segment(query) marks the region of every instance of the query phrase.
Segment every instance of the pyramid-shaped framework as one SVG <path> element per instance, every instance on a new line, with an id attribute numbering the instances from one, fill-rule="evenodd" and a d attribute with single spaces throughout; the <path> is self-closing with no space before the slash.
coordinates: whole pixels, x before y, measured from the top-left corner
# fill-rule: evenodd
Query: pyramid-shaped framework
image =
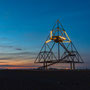
<path id="1" fill-rule="evenodd" d="M 70 67 L 71 69 L 75 69 L 75 63 L 83 63 L 83 60 L 73 44 L 71 40 L 63 27 L 59 20 L 57 20 L 57 21 L 53 28 L 50 32 L 50 33 L 45 42 L 38 55 L 35 61 L 35 63 L 43 63 L 43 66 L 39 67 L 40 68 L 47 69 L 48 66 L 58 63 L 70 63 Z"/>

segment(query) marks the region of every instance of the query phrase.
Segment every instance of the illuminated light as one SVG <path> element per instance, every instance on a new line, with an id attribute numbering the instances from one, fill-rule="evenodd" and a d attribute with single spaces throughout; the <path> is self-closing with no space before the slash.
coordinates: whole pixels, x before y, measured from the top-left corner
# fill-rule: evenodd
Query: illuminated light
<path id="1" fill-rule="evenodd" d="M 63 43 L 70 43 L 72 41 L 63 41 Z"/>
<path id="2" fill-rule="evenodd" d="M 59 36 L 61 39 L 66 40 L 66 38 L 61 36 Z"/>
<path id="3" fill-rule="evenodd" d="M 44 43 L 48 43 L 52 40 L 48 40 Z"/>
<path id="4" fill-rule="evenodd" d="M 66 43 L 70 43 L 71 41 L 69 37 L 65 31 L 64 32 L 66 35 L 68 39 L 67 41 L 66 38 L 62 36 L 52 36 L 53 32 L 54 31 L 50 31 L 50 40 L 48 40 L 44 43 L 48 43 L 52 40 L 54 40 L 56 42 L 61 42 Z M 66 40 L 66 41 L 65 42 L 65 40 Z"/>
<path id="5" fill-rule="evenodd" d="M 71 41 L 69 37 L 65 31 L 64 31 L 69 40 L 70 41 Z"/>
<path id="6" fill-rule="evenodd" d="M 52 30 L 50 33 L 50 39 L 52 39 Z"/>

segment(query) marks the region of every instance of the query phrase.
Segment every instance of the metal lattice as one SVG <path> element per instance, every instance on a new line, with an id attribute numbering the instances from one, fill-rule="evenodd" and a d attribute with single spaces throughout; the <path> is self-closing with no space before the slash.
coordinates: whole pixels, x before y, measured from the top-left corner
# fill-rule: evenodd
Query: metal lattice
<path id="1" fill-rule="evenodd" d="M 58 19 L 57 21 L 52 30 L 51 30 L 49 35 L 43 46 L 40 51 L 35 61 L 35 63 L 43 63 L 43 66 L 39 67 L 40 68 L 47 69 L 47 67 L 57 63 L 70 63 L 71 70 L 72 68 L 74 71 L 75 67 L 75 63 L 83 63 L 83 60 L 73 44 L 71 40 L 68 35 L 64 29 L 62 25 L 59 21 Z"/>

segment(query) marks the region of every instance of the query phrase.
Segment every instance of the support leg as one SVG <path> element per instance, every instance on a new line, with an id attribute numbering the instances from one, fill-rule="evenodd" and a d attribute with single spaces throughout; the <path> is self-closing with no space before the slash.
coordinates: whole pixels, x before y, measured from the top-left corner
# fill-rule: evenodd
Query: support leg
<path id="1" fill-rule="evenodd" d="M 73 61 L 73 70 L 75 70 L 75 63 Z"/>
<path id="2" fill-rule="evenodd" d="M 70 63 L 70 68 L 72 71 L 72 63 Z"/>

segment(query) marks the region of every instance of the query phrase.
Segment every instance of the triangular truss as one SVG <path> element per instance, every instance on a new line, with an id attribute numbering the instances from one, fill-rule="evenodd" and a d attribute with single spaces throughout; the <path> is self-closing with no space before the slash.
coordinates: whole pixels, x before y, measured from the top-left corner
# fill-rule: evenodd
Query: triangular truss
<path id="1" fill-rule="evenodd" d="M 83 61 L 80 55 L 76 49 L 68 35 L 64 29 L 62 25 L 59 21 L 58 19 L 57 21 L 52 30 L 51 30 L 49 35 L 43 46 L 40 51 L 35 61 L 35 63 L 43 63 L 43 66 L 39 68 L 47 69 L 48 66 L 58 63 L 70 63 L 71 69 L 75 69 L 75 63 L 83 63 Z"/>

